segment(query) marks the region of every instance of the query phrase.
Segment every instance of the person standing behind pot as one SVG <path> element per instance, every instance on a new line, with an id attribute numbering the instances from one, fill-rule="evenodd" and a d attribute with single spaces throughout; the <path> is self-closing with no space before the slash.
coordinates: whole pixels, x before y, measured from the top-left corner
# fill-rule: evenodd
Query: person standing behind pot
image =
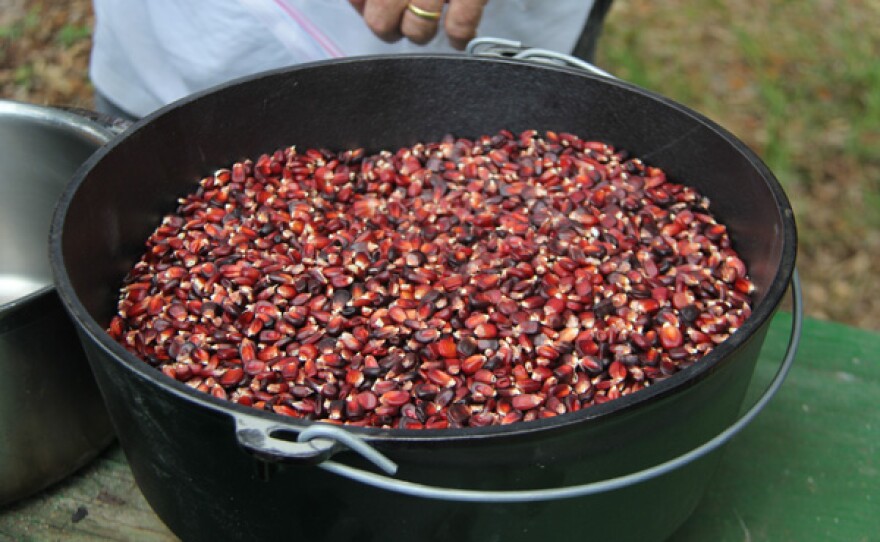
<path id="1" fill-rule="evenodd" d="M 154 0 L 135 2 L 120 0 L 94 0 L 95 25 L 89 75 L 96 90 L 96 108 L 101 112 L 128 118 L 139 118 L 181 97 L 237 78 L 272 69 L 321 60 L 358 55 L 461 51 L 472 37 L 489 36 L 519 41 L 525 44 L 591 59 L 600 26 L 612 0 L 289 0 Z"/>

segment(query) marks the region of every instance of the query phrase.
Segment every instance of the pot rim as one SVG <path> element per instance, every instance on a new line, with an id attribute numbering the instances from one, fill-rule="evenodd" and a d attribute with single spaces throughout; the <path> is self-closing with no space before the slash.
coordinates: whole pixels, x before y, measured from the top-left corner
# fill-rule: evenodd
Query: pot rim
<path id="1" fill-rule="evenodd" d="M 622 88 L 685 115 L 722 138 L 754 167 L 770 191 L 780 216 L 783 243 L 778 268 L 762 300 L 753 309 L 751 316 L 726 340 L 697 362 L 666 379 L 638 392 L 575 412 L 544 419 L 501 426 L 432 430 L 341 426 L 372 443 L 463 441 L 488 438 L 519 437 L 545 431 L 552 431 L 629 412 L 638 407 L 655 402 L 696 384 L 716 371 L 767 324 L 779 305 L 791 281 L 796 257 L 797 237 L 793 211 L 786 195 L 775 176 L 758 156 L 738 138 L 710 119 L 664 96 L 630 83 L 585 72 L 575 68 L 495 57 L 473 57 L 456 54 L 407 54 L 403 55 L 374 55 L 325 60 L 262 72 L 230 81 L 191 95 L 165 106 L 136 122 L 124 135 L 101 148 L 80 167 L 59 201 L 50 232 L 50 261 L 58 292 L 67 309 L 94 343 L 114 360 L 139 376 L 182 399 L 234 418 L 253 417 L 272 423 L 273 430 L 298 432 L 318 422 L 287 417 L 241 405 L 200 392 L 166 376 L 144 362 L 111 338 L 82 305 L 67 275 L 62 248 L 63 228 L 69 205 L 92 169 L 129 135 L 147 128 L 152 121 L 211 94 L 266 77 L 354 64 L 378 62 L 424 62 L 445 61 L 506 64 L 515 69 L 549 70 Z"/>
<path id="2" fill-rule="evenodd" d="M 97 122 L 77 114 L 59 108 L 4 99 L 0 99 L 0 118 L 12 118 L 55 129 L 66 131 L 95 144 L 97 150 L 107 144 L 114 135 L 109 129 Z M 21 321 L 33 314 L 49 300 L 56 289 L 55 285 L 51 283 L 1 304 L 0 302 L 0 333 L 19 326 Z"/>

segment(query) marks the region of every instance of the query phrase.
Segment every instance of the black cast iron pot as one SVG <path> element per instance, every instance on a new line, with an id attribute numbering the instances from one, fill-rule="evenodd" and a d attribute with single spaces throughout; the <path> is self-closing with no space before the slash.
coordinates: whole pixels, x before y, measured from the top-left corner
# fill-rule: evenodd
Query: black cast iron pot
<path id="1" fill-rule="evenodd" d="M 367 470 L 376 469 L 360 455 L 323 438 L 304 445 L 293 442 L 311 424 L 241 407 L 200 393 L 161 374 L 117 345 L 104 331 L 113 313 L 120 284 L 163 214 L 174 209 L 177 197 L 191 191 L 199 178 L 234 161 L 293 144 L 305 147 L 391 149 L 452 134 L 471 137 L 505 128 L 565 131 L 610 142 L 665 170 L 671 178 L 695 186 L 712 200 L 714 213 L 726 224 L 757 285 L 753 315 L 733 336 L 700 362 L 647 390 L 598 406 L 548 420 L 497 427 L 436 431 L 353 429 L 349 431 L 398 464 L 397 479 L 435 486 L 496 491 L 556 488 L 598 481 L 644 469 L 677 457 L 714 437 L 736 419 L 768 325 L 792 277 L 797 243 L 790 205 L 773 175 L 740 141 L 710 121 L 669 100 L 628 84 L 574 70 L 511 60 L 442 56 L 354 58 L 304 66 L 241 80 L 176 103 L 143 120 L 92 157 L 78 173 L 58 206 L 51 237 L 51 258 L 58 291 L 77 324 L 119 438 L 141 490 L 160 517 L 184 540 L 283 539 L 316 540 L 518 540 L 604 537 L 641 540 L 665 538 L 694 510 L 720 457 L 716 450 L 659 476 L 596 495 L 502 503 L 484 499 L 428 498 L 369 486 L 313 466 L 338 451 L 333 460 Z"/>

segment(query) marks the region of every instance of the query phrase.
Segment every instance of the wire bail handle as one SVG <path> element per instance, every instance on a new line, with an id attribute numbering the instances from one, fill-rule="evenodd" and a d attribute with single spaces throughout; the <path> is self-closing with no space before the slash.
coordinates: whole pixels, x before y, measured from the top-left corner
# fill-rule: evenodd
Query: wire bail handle
<path id="1" fill-rule="evenodd" d="M 373 487 L 414 497 L 448 501 L 490 503 L 522 503 L 582 497 L 611 491 L 650 480 L 673 471 L 723 446 L 755 419 L 780 389 L 795 359 L 801 336 L 803 323 L 803 304 L 800 280 L 796 269 L 791 278 L 792 321 L 788 344 L 782 362 L 773 379 L 759 399 L 734 423 L 710 440 L 686 453 L 654 466 L 622 476 L 579 485 L 533 490 L 510 490 L 488 491 L 439 487 L 406 481 L 390 477 L 397 472 L 397 465 L 363 439 L 339 426 L 316 423 L 298 433 L 295 442 L 272 438 L 272 432 L 280 430 L 289 431 L 291 427 L 250 417 L 235 416 L 237 435 L 241 445 L 256 455 L 272 461 L 282 461 L 312 464 L 329 472 Z M 369 472 L 333 461 L 329 458 L 337 452 L 347 449 L 355 452 L 388 475 Z"/>

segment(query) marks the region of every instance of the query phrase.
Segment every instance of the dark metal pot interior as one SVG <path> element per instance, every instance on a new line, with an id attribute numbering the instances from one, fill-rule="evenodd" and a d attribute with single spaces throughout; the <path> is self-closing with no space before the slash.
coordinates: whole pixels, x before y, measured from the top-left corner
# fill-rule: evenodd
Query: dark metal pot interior
<path id="1" fill-rule="evenodd" d="M 211 482 L 211 467 L 226 470 L 226 485 L 277 493 L 276 483 L 259 486 L 252 459 L 234 437 L 236 420 L 254 419 L 294 433 L 308 424 L 221 401 L 170 380 L 127 352 L 103 331 L 114 312 L 122 279 L 143 250 L 143 242 L 180 196 L 192 190 L 199 178 L 230 162 L 294 144 L 304 147 L 391 149 L 452 134 L 473 137 L 502 129 L 568 132 L 614 144 L 665 170 L 670 178 L 694 186 L 711 198 L 713 211 L 729 228 L 736 248 L 745 259 L 757 288 L 751 319 L 703 361 L 646 390 L 596 407 L 542 421 L 498 427 L 437 431 L 358 429 L 354 431 L 402 463 L 401 474 L 430 483 L 484 487 L 539 487 L 545 484 L 597 479 L 674 456 L 714 435 L 737 415 L 767 326 L 789 283 L 794 266 L 796 237 L 791 207 L 773 175 L 747 147 L 713 122 L 669 100 L 630 85 L 565 69 L 512 61 L 438 56 L 351 59 L 298 67 L 238 81 L 174 104 L 143 120 L 92 158 L 70 186 L 56 212 L 50 243 L 54 277 L 66 306 L 75 318 L 138 481 L 151 503 L 178 532 L 194 533 L 161 476 L 185 476 L 206 485 L 194 490 L 189 499 L 225 492 L 219 481 Z M 334 499 L 346 486 L 309 469 L 286 472 L 282 469 L 273 475 L 291 483 L 314 483 L 334 488 Z M 221 510 L 248 508 L 231 494 Z M 224 463 L 214 463 L 204 455 L 223 455 Z"/>

